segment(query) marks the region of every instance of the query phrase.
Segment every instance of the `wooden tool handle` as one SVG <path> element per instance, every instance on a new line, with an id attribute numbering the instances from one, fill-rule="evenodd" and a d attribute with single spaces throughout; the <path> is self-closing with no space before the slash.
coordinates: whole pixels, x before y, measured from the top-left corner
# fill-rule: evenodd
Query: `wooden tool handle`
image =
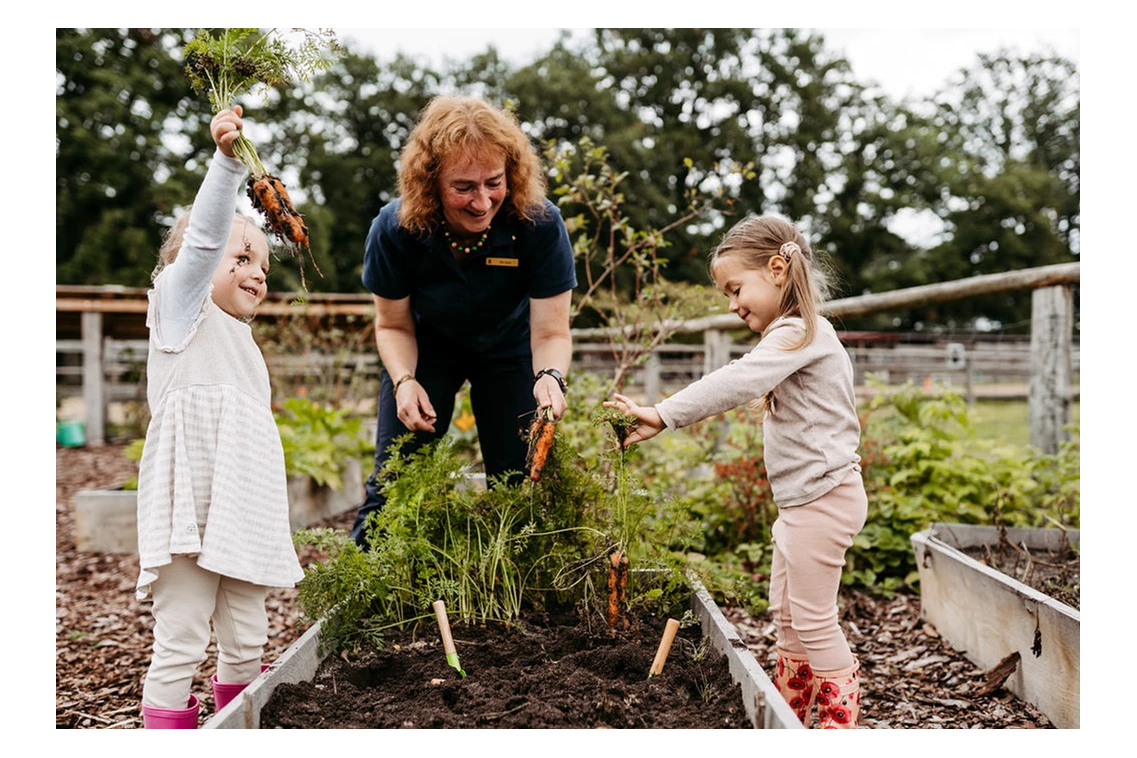
<path id="1" fill-rule="evenodd" d="M 679 627 L 679 622 L 674 619 L 668 619 L 665 628 L 663 636 L 650 670 L 649 676 L 655 675 L 661 673 L 665 662 L 668 656 L 669 651 Z"/>
<path id="2" fill-rule="evenodd" d="M 444 601 L 438 600 L 433 603 L 433 607 L 439 624 L 444 651 L 447 655 L 454 654 L 456 651 L 445 607 Z"/>

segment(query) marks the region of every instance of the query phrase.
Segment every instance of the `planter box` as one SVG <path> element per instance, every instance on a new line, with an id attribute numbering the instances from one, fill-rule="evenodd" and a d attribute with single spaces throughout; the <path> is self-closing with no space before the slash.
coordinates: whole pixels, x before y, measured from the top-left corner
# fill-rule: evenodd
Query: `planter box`
<path id="1" fill-rule="evenodd" d="M 998 528 L 957 524 L 937 524 L 911 537 L 919 573 L 922 615 L 950 645 L 986 671 L 1017 650 L 1020 656 L 1019 664 L 1003 686 L 1040 710 L 1059 728 L 1079 728 L 1080 696 L 1080 612 L 966 555 L 961 549 L 998 544 Z M 1061 549 L 1061 529 L 1006 529 L 1008 539 L 1033 551 Z M 1070 546 L 1079 545 L 1078 530 L 1065 531 Z"/>
<path id="2" fill-rule="evenodd" d="M 701 584 L 695 580 L 690 604 L 701 620 L 703 634 L 720 656 L 726 657 L 732 679 L 739 685 L 747 715 L 754 728 L 775 729 L 800 729 L 804 728 L 755 659 L 733 626 L 725 618 L 710 595 Z M 316 623 L 236 698 L 204 724 L 202 728 L 219 729 L 260 729 L 260 712 L 280 684 L 308 681 L 315 675 L 323 657 L 319 655 L 320 623 Z"/>
<path id="3" fill-rule="evenodd" d="M 137 552 L 137 491 L 118 488 L 83 490 L 76 493 L 73 505 L 75 547 L 81 552 L 126 553 Z M 344 486 L 341 491 L 318 485 L 308 476 L 296 476 L 288 479 L 290 528 L 294 531 L 358 507 L 365 497 L 361 462 L 354 458 L 347 461 L 343 475 Z"/>

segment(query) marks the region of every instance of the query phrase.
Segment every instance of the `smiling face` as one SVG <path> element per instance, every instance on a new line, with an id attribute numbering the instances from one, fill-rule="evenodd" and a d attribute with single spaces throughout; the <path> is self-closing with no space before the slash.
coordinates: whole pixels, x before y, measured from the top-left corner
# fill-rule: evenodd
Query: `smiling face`
<path id="1" fill-rule="evenodd" d="M 778 316 L 781 297 L 781 287 L 785 281 L 786 264 L 784 259 L 776 255 L 769 258 L 767 264 L 757 269 L 748 267 L 738 256 L 724 256 L 715 262 L 712 272 L 716 285 L 730 300 L 729 311 L 739 316 L 753 332 L 763 332 Z"/>
<path id="2" fill-rule="evenodd" d="M 507 195 L 507 183 L 504 156 L 497 155 L 493 157 L 465 158 L 444 163 L 439 176 L 439 191 L 442 210 L 446 222 L 452 233 L 459 237 L 471 237 L 479 235 L 488 229 L 493 219 L 502 206 Z"/>
<path id="3" fill-rule="evenodd" d="M 266 279 L 269 269 L 269 251 L 267 239 L 261 230 L 250 220 L 235 220 L 226 250 L 213 278 L 213 301 L 224 311 L 235 318 L 246 321 L 252 318 L 267 293 Z"/>

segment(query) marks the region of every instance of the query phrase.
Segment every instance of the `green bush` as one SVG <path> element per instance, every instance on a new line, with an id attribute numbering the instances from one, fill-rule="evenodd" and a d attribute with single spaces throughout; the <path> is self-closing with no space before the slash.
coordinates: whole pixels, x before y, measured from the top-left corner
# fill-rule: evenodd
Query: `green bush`
<path id="1" fill-rule="evenodd" d="M 1055 456 L 976 437 L 972 431 L 966 401 L 956 393 L 929 395 L 911 384 L 879 393 L 862 410 L 861 462 L 869 500 L 868 520 L 848 553 L 842 581 L 886 594 L 904 587 L 916 589 L 917 576 L 910 536 L 936 521 L 1016 526 L 1079 525 L 1079 448 L 1077 431 Z M 742 407 L 649 442 L 653 455 L 638 460 L 644 480 L 659 482 L 659 497 L 674 502 L 702 523 L 701 559 L 695 562 L 719 601 L 741 604 L 755 613 L 764 609 L 772 555 L 770 531 L 776 512 L 763 463 L 758 411 Z"/>
<path id="2" fill-rule="evenodd" d="M 288 476 L 307 475 L 320 485 L 339 490 L 343 488 L 343 474 L 349 458 L 371 458 L 375 445 L 362 436 L 362 419 L 350 414 L 348 410 L 315 402 L 306 398 L 296 397 L 285 401 L 281 410 L 274 415 L 284 451 L 286 472 Z"/>

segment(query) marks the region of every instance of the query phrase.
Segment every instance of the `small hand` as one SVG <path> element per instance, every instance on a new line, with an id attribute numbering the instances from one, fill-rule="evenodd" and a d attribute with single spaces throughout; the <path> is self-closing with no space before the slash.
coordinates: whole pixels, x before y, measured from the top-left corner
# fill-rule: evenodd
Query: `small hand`
<path id="1" fill-rule="evenodd" d="M 665 427 L 661 417 L 654 407 L 642 407 L 629 398 L 614 392 L 612 401 L 605 401 L 602 406 L 614 408 L 627 415 L 634 416 L 639 422 L 625 439 L 621 447 L 626 448 L 632 444 L 650 439 L 660 433 Z"/>
<path id="2" fill-rule="evenodd" d="M 233 143 L 241 136 L 243 125 L 242 114 L 243 110 L 240 105 L 234 105 L 232 109 L 226 109 L 219 112 L 212 118 L 210 129 L 214 141 L 223 154 L 231 158 L 236 158 L 233 148 Z"/>

